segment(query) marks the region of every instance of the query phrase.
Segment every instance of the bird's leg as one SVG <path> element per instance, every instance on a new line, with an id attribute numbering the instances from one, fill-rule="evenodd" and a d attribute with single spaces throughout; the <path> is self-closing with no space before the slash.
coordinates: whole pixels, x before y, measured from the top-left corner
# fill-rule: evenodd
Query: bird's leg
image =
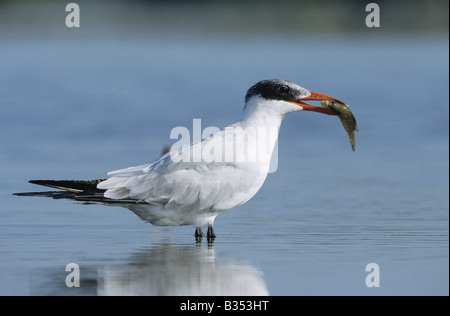
<path id="1" fill-rule="evenodd" d="M 195 231 L 195 237 L 197 240 L 201 240 L 202 236 L 203 238 L 203 233 L 201 227 L 197 227 Z"/>
<path id="2" fill-rule="evenodd" d="M 213 240 L 216 236 L 214 232 L 214 229 L 212 224 L 209 224 L 208 226 L 207 235 L 207 239 L 209 240 Z"/>

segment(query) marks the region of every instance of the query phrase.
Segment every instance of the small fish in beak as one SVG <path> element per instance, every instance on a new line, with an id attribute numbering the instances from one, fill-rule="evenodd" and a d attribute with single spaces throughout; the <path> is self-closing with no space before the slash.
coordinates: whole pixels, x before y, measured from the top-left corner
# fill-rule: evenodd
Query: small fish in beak
<path id="1" fill-rule="evenodd" d="M 322 106 L 335 112 L 338 116 L 344 128 L 348 135 L 351 146 L 353 151 L 355 151 L 355 138 L 354 131 L 357 131 L 359 133 L 356 120 L 348 105 L 340 101 L 336 102 L 336 101 L 323 100 L 321 103 Z"/>

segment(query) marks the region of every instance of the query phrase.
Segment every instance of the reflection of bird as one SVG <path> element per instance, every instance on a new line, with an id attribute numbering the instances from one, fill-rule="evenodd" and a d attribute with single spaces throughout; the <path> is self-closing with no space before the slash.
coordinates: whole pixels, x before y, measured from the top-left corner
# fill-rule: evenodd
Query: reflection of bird
<path id="1" fill-rule="evenodd" d="M 262 271 L 257 267 L 245 261 L 229 257 L 217 252 L 210 246 L 206 247 L 187 245 L 174 245 L 173 240 L 169 238 L 151 246 L 132 250 L 130 256 L 120 257 L 120 254 L 114 253 L 113 260 L 106 259 L 100 262 L 96 260 L 87 260 L 80 269 L 80 288 L 68 288 L 63 280 L 68 274 L 58 266 L 35 269 L 30 282 L 30 295 L 48 296 L 61 295 L 140 296 L 265 296 L 270 294 Z"/>
<path id="2" fill-rule="evenodd" d="M 212 247 L 187 247 L 167 245 L 136 253 L 125 265 L 112 265 L 98 268 L 97 285 L 97 294 L 111 296 L 145 295 L 149 296 L 158 295 L 181 296 L 262 296 L 269 295 L 268 289 L 261 270 L 247 263 L 218 255 Z"/>
<path id="3" fill-rule="evenodd" d="M 281 123 L 285 115 L 292 112 L 311 111 L 332 115 L 337 113 L 329 109 L 304 103 L 306 101 L 325 101 L 342 102 L 328 96 L 311 92 L 293 83 L 282 80 L 264 80 L 254 85 L 247 91 L 244 110 L 241 120 L 200 141 L 167 153 L 153 163 L 110 172 L 107 180 L 79 181 L 65 181 L 37 180 L 29 182 L 64 190 L 55 192 L 23 193 L 18 195 L 31 195 L 50 196 L 56 198 L 69 198 L 90 203 L 97 203 L 122 206 L 130 209 L 143 219 L 155 225 L 167 226 L 172 225 L 193 225 L 196 229 L 196 237 L 202 237 L 201 225 L 208 225 L 207 238 L 214 238 L 213 221 L 218 214 L 242 204 L 254 196 L 265 180 L 270 167 L 270 158 L 274 149 Z"/>

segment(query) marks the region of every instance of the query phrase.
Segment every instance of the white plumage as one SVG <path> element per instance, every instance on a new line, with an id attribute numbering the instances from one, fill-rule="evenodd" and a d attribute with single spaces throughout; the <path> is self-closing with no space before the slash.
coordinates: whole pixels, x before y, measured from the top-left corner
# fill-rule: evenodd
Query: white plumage
<path id="1" fill-rule="evenodd" d="M 97 188 L 106 190 L 105 197 L 113 199 L 131 199 L 144 201 L 150 205 L 138 205 L 140 217 L 149 222 L 156 225 L 193 225 L 197 227 L 204 225 L 212 225 L 214 219 L 219 213 L 243 204 L 255 195 L 262 185 L 267 176 L 270 164 L 270 158 L 277 139 L 278 131 L 287 106 L 297 111 L 302 109 L 286 103 L 284 111 L 273 115 L 268 102 L 259 97 L 252 100 L 244 111 L 244 116 L 242 120 L 201 141 L 184 148 L 166 154 L 158 160 L 150 164 L 114 171 L 107 174 L 112 177 L 99 184 Z M 208 162 L 193 162 L 192 153 L 197 151 L 196 147 L 200 147 L 199 153 L 204 148 L 232 148 L 233 157 L 227 161 L 223 150 L 220 156 L 211 155 L 214 161 Z M 262 129 L 267 129 L 268 133 L 264 136 L 276 130 L 276 137 L 260 139 Z M 258 143 L 265 151 L 265 157 L 255 153 L 258 149 Z M 283 109 L 279 105 L 280 101 L 274 101 L 273 106 Z M 179 161 L 182 157 L 188 157 L 191 161 Z M 266 111 L 259 109 L 263 107 Z"/>

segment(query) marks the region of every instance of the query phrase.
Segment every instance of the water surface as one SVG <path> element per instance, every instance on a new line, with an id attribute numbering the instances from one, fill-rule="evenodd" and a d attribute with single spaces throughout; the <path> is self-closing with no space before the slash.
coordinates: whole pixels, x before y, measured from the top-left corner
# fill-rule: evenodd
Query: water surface
<path id="1" fill-rule="evenodd" d="M 237 38 L 212 38 L 207 36 L 134 38 L 3 40 L 0 57 L 0 129 L 0 294 L 85 295 L 133 294 L 156 295 L 243 295 L 448 295 L 448 171 L 449 154 L 448 145 L 448 38 L 435 36 L 407 37 L 302 37 L 296 38 L 279 36 L 257 37 L 250 41 Z M 216 222 L 217 238 L 213 245 L 195 243 L 191 227 L 152 227 L 125 209 L 73 203 L 69 201 L 11 196 L 13 192 L 39 190 L 26 182 L 30 179 L 90 179 L 104 177 L 108 171 L 149 162 L 158 157 L 163 146 L 170 144 L 169 133 L 176 126 L 192 127 L 192 118 L 201 118 L 203 127 L 214 126 L 222 127 L 239 118 L 246 89 L 257 81 L 270 78 L 281 78 L 293 81 L 313 91 L 332 95 L 349 103 L 357 118 L 361 134 L 357 136 L 354 154 L 339 120 L 311 113 L 297 113 L 285 118 L 280 135 L 277 172 L 270 175 L 260 192 L 248 203 L 218 216 Z M 80 266 L 81 288 L 66 288 L 66 265 L 72 261 Z M 381 288 L 368 288 L 365 282 L 369 262 L 380 266 Z"/>

